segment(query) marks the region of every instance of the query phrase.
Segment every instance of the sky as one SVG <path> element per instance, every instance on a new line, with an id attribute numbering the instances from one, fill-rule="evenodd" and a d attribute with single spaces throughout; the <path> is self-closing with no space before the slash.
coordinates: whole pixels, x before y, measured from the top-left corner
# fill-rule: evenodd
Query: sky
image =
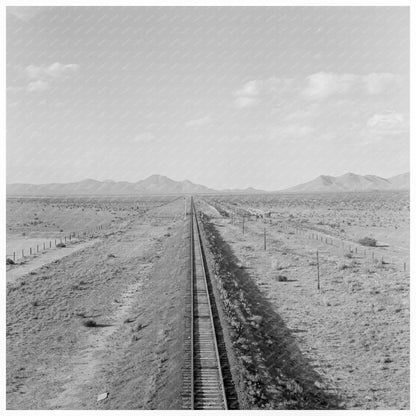
<path id="1" fill-rule="evenodd" d="M 265 190 L 277 190 L 310 180 L 321 174 L 338 176 L 348 172 L 389 177 L 409 170 L 409 7 L 324 7 L 8 7 L 6 35 L 7 98 L 6 103 L 6 183 L 76 182 L 87 178 L 135 182 L 153 174 L 165 175 L 175 180 L 187 180 L 217 189 L 254 187 Z"/>

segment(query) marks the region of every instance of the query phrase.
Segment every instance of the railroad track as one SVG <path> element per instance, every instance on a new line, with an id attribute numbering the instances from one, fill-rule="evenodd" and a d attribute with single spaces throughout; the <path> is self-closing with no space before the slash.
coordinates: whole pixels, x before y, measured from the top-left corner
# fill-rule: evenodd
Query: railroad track
<path id="1" fill-rule="evenodd" d="M 187 305 L 190 318 L 188 325 L 189 336 L 188 343 L 188 353 L 187 370 L 184 377 L 185 381 L 184 408 L 191 409 L 229 409 L 228 400 L 232 402 L 231 408 L 236 408 L 236 395 L 232 386 L 230 390 L 231 376 L 221 331 L 216 313 L 217 309 L 210 287 L 198 221 L 194 204 L 191 198 L 190 241 L 190 261 L 191 269 L 190 294 Z"/>

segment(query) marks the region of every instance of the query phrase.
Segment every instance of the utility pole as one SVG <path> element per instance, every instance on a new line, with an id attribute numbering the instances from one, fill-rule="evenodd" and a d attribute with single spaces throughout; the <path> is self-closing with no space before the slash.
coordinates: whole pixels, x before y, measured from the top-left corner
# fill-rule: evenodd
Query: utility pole
<path id="1" fill-rule="evenodd" d="M 244 224 L 244 214 L 243 216 L 243 223 L 242 227 L 243 235 L 245 231 Z"/>
<path id="2" fill-rule="evenodd" d="M 319 262 L 319 256 L 318 249 L 316 253 L 317 263 L 317 276 L 318 280 L 317 281 L 317 286 L 319 292 L 320 289 L 320 279 Z"/>

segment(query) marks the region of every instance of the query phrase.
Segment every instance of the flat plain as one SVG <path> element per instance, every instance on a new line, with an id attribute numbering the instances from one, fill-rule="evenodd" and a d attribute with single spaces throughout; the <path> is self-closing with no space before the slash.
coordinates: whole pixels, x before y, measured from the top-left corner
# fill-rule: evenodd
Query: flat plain
<path id="1" fill-rule="evenodd" d="M 240 406 L 246 409 L 340 408 L 355 409 L 409 409 L 409 192 L 378 192 L 343 194 L 311 194 L 219 195 L 194 197 L 202 220 L 208 260 Z M 186 312 L 184 301 L 189 283 L 189 215 L 184 216 L 185 198 L 189 212 L 189 197 L 177 196 L 127 198 L 8 198 L 7 203 L 7 254 L 40 245 L 42 250 L 7 266 L 7 276 L 14 274 L 15 278 L 7 282 L 7 409 L 181 409 L 186 332 Z M 43 247 L 43 243 L 72 235 L 67 248 Z M 374 238 L 377 243 L 373 248 L 358 243 L 364 237 Z M 108 393 L 104 400 L 97 401 L 97 396 Z"/>

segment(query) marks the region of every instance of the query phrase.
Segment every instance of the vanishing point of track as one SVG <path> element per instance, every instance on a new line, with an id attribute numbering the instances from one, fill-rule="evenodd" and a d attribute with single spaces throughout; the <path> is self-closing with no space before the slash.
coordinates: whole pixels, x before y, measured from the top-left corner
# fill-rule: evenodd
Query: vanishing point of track
<path id="1" fill-rule="evenodd" d="M 225 385 L 230 377 L 228 366 L 223 363 L 228 363 L 223 340 L 218 328 L 218 319 L 215 323 L 214 312 L 216 308 L 215 301 L 210 289 L 203 245 L 200 233 L 199 223 L 193 200 L 191 198 L 190 217 L 190 278 L 190 295 L 188 301 L 188 311 L 190 318 L 188 325 L 189 337 L 187 341 L 188 351 L 187 370 L 185 374 L 185 380 L 184 408 L 193 409 L 228 409 L 227 398 L 230 399 L 229 388 Z"/>

